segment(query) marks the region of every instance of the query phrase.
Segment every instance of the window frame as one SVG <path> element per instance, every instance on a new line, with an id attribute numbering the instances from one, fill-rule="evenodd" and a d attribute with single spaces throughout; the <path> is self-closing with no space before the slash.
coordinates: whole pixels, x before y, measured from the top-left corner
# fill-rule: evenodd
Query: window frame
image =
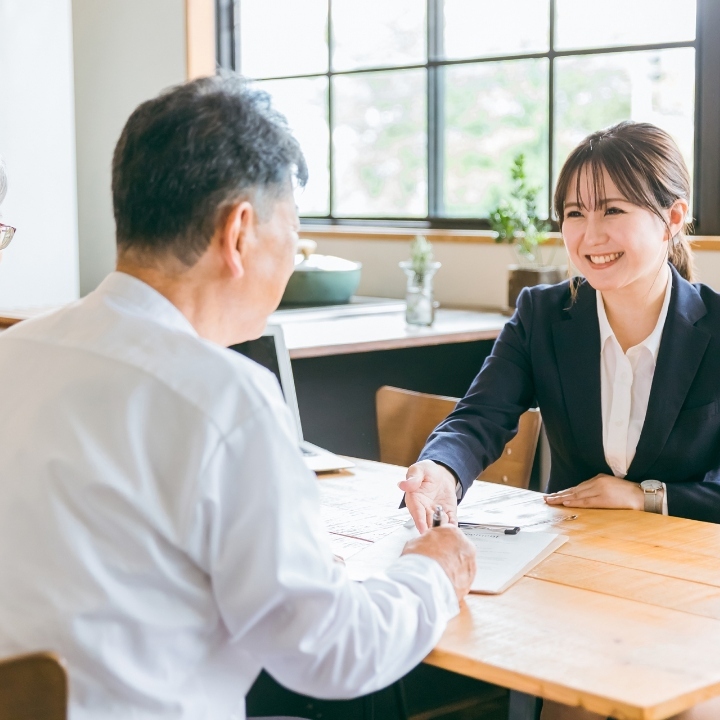
<path id="1" fill-rule="evenodd" d="M 712 41 L 720 35 L 720 4 L 715 0 L 697 0 L 696 38 L 692 41 L 604 47 L 576 50 L 554 50 L 556 0 L 549 0 L 550 23 L 549 50 L 542 52 L 443 60 L 443 0 L 426 0 L 427 24 L 427 61 L 422 63 L 337 71 L 332 69 L 332 33 L 328 33 L 328 68 L 327 72 L 273 77 L 252 78 L 259 81 L 326 77 L 328 81 L 329 171 L 329 214 L 302 216 L 302 223 L 315 225 L 374 225 L 403 227 L 488 229 L 489 221 L 483 218 L 455 218 L 442 215 L 443 199 L 444 128 L 443 124 L 444 78 L 443 67 L 542 58 L 548 58 L 548 151 L 547 184 L 551 189 L 554 173 L 554 123 L 555 59 L 565 57 L 692 47 L 696 52 L 695 121 L 693 214 L 695 231 L 704 235 L 720 235 L 720 85 L 715 79 L 720 73 L 720 44 Z M 427 153 L 428 211 L 426 217 L 378 217 L 333 215 L 334 196 L 333 127 L 333 77 L 374 72 L 389 72 L 410 69 L 425 69 L 427 79 Z M 217 58 L 219 68 L 240 71 L 239 7 L 242 0 L 216 0 Z M 328 27 L 331 27 L 333 0 L 328 0 Z M 551 215 L 551 197 L 547 197 L 547 211 Z"/>

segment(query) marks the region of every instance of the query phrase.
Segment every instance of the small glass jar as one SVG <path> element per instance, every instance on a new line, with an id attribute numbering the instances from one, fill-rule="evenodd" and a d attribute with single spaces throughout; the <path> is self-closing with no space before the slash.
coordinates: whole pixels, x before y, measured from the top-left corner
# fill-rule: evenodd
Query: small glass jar
<path id="1" fill-rule="evenodd" d="M 410 325 L 429 326 L 434 322 L 435 305 L 433 297 L 433 278 L 437 270 L 441 267 L 441 263 L 437 262 L 430 263 L 422 273 L 416 272 L 411 261 L 404 261 L 399 263 L 400 268 L 404 271 L 407 277 L 406 300 L 406 323 Z"/>

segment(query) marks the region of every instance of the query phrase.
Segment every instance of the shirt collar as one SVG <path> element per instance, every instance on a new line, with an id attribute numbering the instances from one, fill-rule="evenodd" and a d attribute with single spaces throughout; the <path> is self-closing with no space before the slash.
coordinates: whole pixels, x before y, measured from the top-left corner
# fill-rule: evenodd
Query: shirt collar
<path id="1" fill-rule="evenodd" d="M 655 327 L 649 336 L 635 347 L 644 347 L 648 349 L 656 361 L 657 359 L 661 338 L 667 316 L 672 290 L 672 274 L 668 269 L 667 276 L 667 280 L 663 304 Z M 601 292 L 596 290 L 597 312 L 600 331 L 601 347 L 601 351 L 603 349 L 607 340 L 611 337 L 615 338 L 614 333 L 608 321 Z"/>
<path id="2" fill-rule="evenodd" d="M 126 312 L 130 314 L 145 317 L 166 327 L 192 335 L 197 337 L 197 332 L 190 322 L 180 310 L 164 296 L 142 280 L 123 272 L 116 271 L 109 274 L 100 284 L 93 293 L 98 299 L 110 298 Z"/>

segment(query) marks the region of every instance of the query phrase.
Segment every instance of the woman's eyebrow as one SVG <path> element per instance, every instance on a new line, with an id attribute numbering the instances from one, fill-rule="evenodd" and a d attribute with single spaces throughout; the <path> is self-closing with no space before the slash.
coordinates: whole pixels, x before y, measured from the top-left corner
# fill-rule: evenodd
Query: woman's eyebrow
<path id="1" fill-rule="evenodd" d="M 617 197 L 615 198 L 608 198 L 600 200 L 599 203 L 601 205 L 606 205 L 613 202 L 631 202 L 625 198 L 621 197 Z M 577 207 L 581 207 L 580 203 L 574 202 L 566 202 L 563 207 L 567 208 L 572 206 Z"/>

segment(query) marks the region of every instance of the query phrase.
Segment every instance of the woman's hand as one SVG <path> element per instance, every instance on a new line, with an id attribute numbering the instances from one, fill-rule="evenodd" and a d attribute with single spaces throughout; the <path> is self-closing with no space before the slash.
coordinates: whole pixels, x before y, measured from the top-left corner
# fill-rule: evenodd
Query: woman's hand
<path id="1" fill-rule="evenodd" d="M 430 460 L 424 460 L 414 464 L 408 468 L 406 479 L 398 483 L 400 489 L 404 491 L 406 505 L 420 533 L 425 533 L 432 524 L 432 517 L 436 506 L 440 505 L 450 524 L 457 525 L 457 497 L 455 487 L 455 477 L 447 468 Z"/>
<path id="2" fill-rule="evenodd" d="M 644 510 L 644 494 L 638 483 L 633 482 L 605 474 L 600 474 L 589 480 L 585 481 L 574 487 L 563 491 L 547 495 L 544 500 L 550 505 L 583 508 L 622 509 Z"/>

